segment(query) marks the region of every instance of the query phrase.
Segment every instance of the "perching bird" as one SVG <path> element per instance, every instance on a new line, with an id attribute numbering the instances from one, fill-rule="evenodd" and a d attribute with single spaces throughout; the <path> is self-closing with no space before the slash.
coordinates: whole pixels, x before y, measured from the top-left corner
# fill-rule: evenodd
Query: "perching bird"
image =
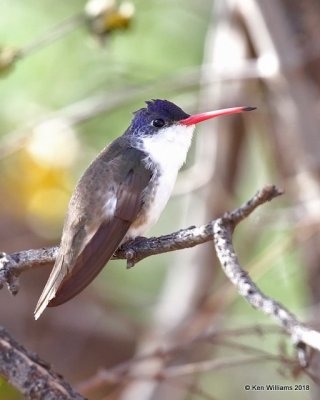
<path id="1" fill-rule="evenodd" d="M 253 110 L 253 107 L 237 107 L 193 115 L 189 115 L 176 105 L 166 100 L 153 100 L 146 102 L 147 106 L 135 112 L 129 128 L 101 152 L 84 173 L 77 185 L 70 201 L 64 225 L 60 248 L 52 271 L 35 309 L 35 320 L 39 317 L 46 307 L 57 306 L 72 298 L 86 287 L 96 276 L 108 261 L 121 243 L 141 235 L 157 221 L 171 194 L 179 170 L 185 161 L 196 123 L 219 116 Z"/>

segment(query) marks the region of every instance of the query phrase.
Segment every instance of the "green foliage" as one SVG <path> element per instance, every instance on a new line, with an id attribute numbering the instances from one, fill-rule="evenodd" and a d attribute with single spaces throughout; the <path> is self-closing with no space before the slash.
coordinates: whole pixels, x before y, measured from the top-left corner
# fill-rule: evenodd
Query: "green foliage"
<path id="1" fill-rule="evenodd" d="M 9 384 L 0 377 L 0 400 L 22 400 L 22 398 L 21 394 L 17 391 Z"/>

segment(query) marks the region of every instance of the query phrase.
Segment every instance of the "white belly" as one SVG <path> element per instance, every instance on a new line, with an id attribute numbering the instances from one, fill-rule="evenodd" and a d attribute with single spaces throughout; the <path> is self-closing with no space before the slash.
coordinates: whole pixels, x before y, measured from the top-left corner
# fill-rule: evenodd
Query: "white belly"
<path id="1" fill-rule="evenodd" d="M 159 171 L 159 176 L 155 186 L 155 191 L 151 202 L 148 207 L 146 222 L 142 226 L 130 228 L 127 236 L 131 237 L 140 236 L 148 229 L 156 223 L 171 195 L 177 176 L 179 170 L 185 162 L 191 143 L 194 126 L 189 126 L 175 125 L 166 129 L 160 134 L 143 139 L 143 150 L 149 155 L 152 162 L 158 165 Z"/>

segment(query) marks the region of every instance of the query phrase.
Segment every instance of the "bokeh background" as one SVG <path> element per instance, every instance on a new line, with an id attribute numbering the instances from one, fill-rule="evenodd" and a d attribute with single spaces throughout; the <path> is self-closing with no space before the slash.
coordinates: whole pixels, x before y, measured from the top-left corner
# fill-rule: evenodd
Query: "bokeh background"
<path id="1" fill-rule="evenodd" d="M 199 127 L 186 165 L 179 176 L 174 195 L 158 223 L 149 235 L 166 234 L 191 225 L 201 225 L 239 205 L 265 184 L 274 183 L 286 190 L 283 197 L 259 209 L 236 230 L 235 243 L 242 264 L 265 293 L 281 302 L 301 319 L 318 329 L 320 268 L 319 203 L 320 140 L 319 135 L 320 99 L 320 7 L 317 0 L 198 0 L 142 0 L 101 2 L 37 0 L 16 1 L 0 0 L 0 251 L 9 252 L 58 244 L 67 204 L 78 178 L 98 151 L 127 128 L 134 110 L 142 107 L 145 99 L 166 98 L 177 103 L 189 113 L 236 105 L 258 106 L 255 112 L 208 122 Z M 212 242 L 192 249 L 149 258 L 127 271 L 123 261 L 113 261 L 85 291 L 63 306 L 47 310 L 38 322 L 33 321 L 33 310 L 50 270 L 50 265 L 21 275 L 21 290 L 15 298 L 4 288 L 0 293 L 0 322 L 20 343 L 46 360 L 88 399 L 262 399 L 266 398 L 299 399 L 319 398 L 318 386 L 310 376 L 296 367 L 294 347 L 269 320 L 246 304 L 223 275 L 215 256 Z M 166 358 L 159 356 L 138 364 L 132 360 L 129 369 L 138 377 L 110 383 L 92 379 L 100 369 L 112 368 L 139 355 L 183 344 L 181 348 Z M 310 390 L 272 393 L 245 391 L 245 384 L 310 385 Z M 142 378 L 151 371 L 158 372 L 174 365 L 191 365 L 189 372 L 163 381 Z M 8 384 L 0 378 L 0 399 L 13 400 L 23 398 Z M 105 14 L 95 19 L 84 17 L 86 10 L 96 8 L 99 2 L 108 5 Z M 319 376 L 318 360 L 315 354 L 311 363 L 314 377 Z M 200 370 L 196 365 L 205 360 L 215 361 Z M 258 356 L 256 362 L 245 363 L 247 354 Z M 219 335 L 208 338 L 207 333 L 218 331 Z M 192 343 L 200 334 L 206 337 Z"/>

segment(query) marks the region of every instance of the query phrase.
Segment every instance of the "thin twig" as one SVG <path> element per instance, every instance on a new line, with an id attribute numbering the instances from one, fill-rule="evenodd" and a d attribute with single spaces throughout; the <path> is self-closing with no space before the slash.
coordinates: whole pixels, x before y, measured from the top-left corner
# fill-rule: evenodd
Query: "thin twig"
<path id="1" fill-rule="evenodd" d="M 209 241 L 213 239 L 213 227 L 216 221 L 213 221 L 208 224 L 197 227 L 191 227 L 166 235 L 158 237 L 144 238 L 138 238 L 132 241 L 126 243 L 115 252 L 113 259 L 127 259 L 127 267 L 132 267 L 138 262 L 150 256 L 193 247 Z M 16 278 L 24 271 L 49 264 L 54 263 L 58 250 L 58 246 L 53 247 L 20 251 L 9 255 L 5 253 L 0 253 L 0 288 L 5 284 L 9 285 L 9 290 L 14 294 L 18 292 L 18 287 Z M 255 209 L 259 205 L 282 193 L 279 191 L 270 193 L 271 187 L 267 186 L 251 199 L 242 206 L 233 211 L 232 216 L 235 222 L 242 216 L 242 219 Z M 266 199 L 266 193 L 271 197 Z M 264 192 L 264 196 L 259 195 Z"/>
<path id="2" fill-rule="evenodd" d="M 304 367 L 307 364 L 306 345 L 320 351 L 320 333 L 306 326 L 297 320 L 295 316 L 279 303 L 267 296 L 263 294 L 250 278 L 247 272 L 242 269 L 232 244 L 232 236 L 235 226 L 245 218 L 259 205 L 281 194 L 281 192 L 274 186 L 266 186 L 242 207 L 232 212 L 226 214 L 221 218 L 214 222 L 214 240 L 216 252 L 225 273 L 230 280 L 237 288 L 241 296 L 245 297 L 248 302 L 254 307 L 273 317 L 277 322 L 281 324 L 290 335 L 293 341 L 297 346 L 300 362 Z"/>
<path id="3" fill-rule="evenodd" d="M 128 267 L 132 267 L 138 262 L 150 256 L 187 248 L 193 247 L 199 244 L 207 242 L 213 239 L 212 223 L 198 227 L 192 227 L 178 231 L 174 233 L 158 237 L 146 238 L 138 238 L 132 241 L 126 243 L 115 252 L 113 259 L 126 259 Z M 0 253 L 0 287 L 7 284 L 12 294 L 16 294 L 18 287 L 16 279 L 21 273 L 34 268 L 52 264 L 55 260 L 59 247 L 55 246 L 53 247 L 20 251 L 9 255 L 5 253 Z"/>
<path id="4" fill-rule="evenodd" d="M 26 57 L 43 48 L 49 45 L 67 34 L 86 22 L 86 18 L 84 14 L 80 13 L 74 15 L 63 21 L 44 34 L 39 38 L 35 40 L 30 44 L 25 46 L 18 50 L 17 55 L 17 59 L 20 59 Z"/>
<path id="5" fill-rule="evenodd" d="M 238 338 L 250 335 L 258 336 L 275 333 L 281 336 L 282 332 L 274 326 L 260 325 L 250 326 L 239 329 L 221 330 L 214 329 L 196 336 L 190 340 L 173 344 L 151 351 L 141 354 L 108 369 L 101 369 L 93 376 L 84 381 L 80 382 L 77 386 L 77 390 L 83 393 L 88 393 L 110 383 L 115 384 L 132 377 L 129 371 L 137 371 L 140 363 L 149 360 L 161 360 L 171 361 L 175 356 L 188 351 L 194 346 L 209 343 L 220 347 L 224 346 L 241 351 L 247 355 L 251 351 L 255 356 L 264 357 L 278 357 L 278 362 L 286 362 L 294 367 L 297 366 L 296 360 L 289 358 L 285 358 L 279 355 L 269 353 L 251 346 L 240 345 L 230 342 L 225 338 L 233 337 Z M 213 366 L 213 369 L 226 367 L 231 365 L 227 365 L 219 359 L 219 362 Z M 230 347 L 227 344 L 231 343 Z"/>
<path id="6" fill-rule="evenodd" d="M 248 355 L 246 356 L 237 356 L 239 357 L 232 356 L 224 358 L 219 359 L 213 359 L 196 362 L 188 364 L 169 366 L 167 367 L 159 374 L 158 379 L 172 379 L 183 376 L 196 374 L 208 372 L 214 370 L 223 369 L 227 368 L 240 366 L 242 367 L 247 364 L 270 361 L 276 362 L 283 361 L 290 363 L 294 366 L 294 362 L 291 360 L 283 360 L 280 356 L 276 355 L 261 355 L 255 356 Z M 134 376 L 134 378 L 141 378 L 138 376 Z M 142 378 L 148 378 L 146 376 Z"/>

